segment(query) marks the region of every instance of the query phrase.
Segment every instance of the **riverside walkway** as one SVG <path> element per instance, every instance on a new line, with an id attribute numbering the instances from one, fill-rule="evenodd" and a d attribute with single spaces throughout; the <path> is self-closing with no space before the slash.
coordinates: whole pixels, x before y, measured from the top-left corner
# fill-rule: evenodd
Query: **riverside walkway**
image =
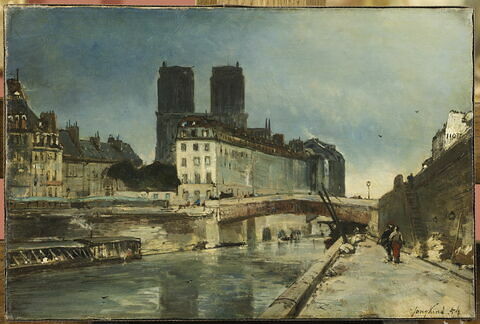
<path id="1" fill-rule="evenodd" d="M 384 262 L 385 254 L 383 248 L 370 240 L 358 244 L 356 254 L 341 256 L 331 268 L 330 275 L 321 282 L 300 313 L 297 318 L 408 318 L 412 317 L 429 318 L 472 317 L 474 313 L 474 295 L 473 282 L 460 278 L 445 270 L 409 255 L 402 253 L 402 263 L 398 264 Z"/>

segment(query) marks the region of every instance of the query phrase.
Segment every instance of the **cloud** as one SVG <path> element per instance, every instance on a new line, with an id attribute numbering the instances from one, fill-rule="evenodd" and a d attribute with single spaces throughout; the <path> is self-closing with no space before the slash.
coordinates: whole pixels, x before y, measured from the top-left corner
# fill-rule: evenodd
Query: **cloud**
<path id="1" fill-rule="evenodd" d="M 11 75 L 19 68 L 22 82 L 35 91 L 27 92 L 35 111 L 56 110 L 61 126 L 69 119 L 78 121 L 83 135 L 88 136 L 98 130 L 103 134 L 120 134 L 145 161 L 153 161 L 156 141 L 156 82 L 159 66 L 164 59 L 170 65 L 194 65 L 196 112 L 209 110 L 210 100 L 209 80 L 212 66 L 240 62 L 246 79 L 246 106 L 250 127 L 262 127 L 266 118 L 271 118 L 273 131 L 285 134 L 286 139 L 314 136 L 335 145 L 344 156 L 347 164 L 347 194 L 362 193 L 367 179 L 372 181 L 372 192 L 379 195 L 390 189 L 395 174 L 415 172 L 429 153 L 432 137 L 445 121 L 449 110 L 453 108 L 465 111 L 471 109 L 472 61 L 470 11 L 455 9 L 432 10 L 418 9 L 298 9 L 294 10 L 227 8 L 218 9 L 148 10 L 129 8 L 48 8 L 29 7 L 20 9 L 10 9 L 6 36 L 8 44 L 7 73 Z"/>

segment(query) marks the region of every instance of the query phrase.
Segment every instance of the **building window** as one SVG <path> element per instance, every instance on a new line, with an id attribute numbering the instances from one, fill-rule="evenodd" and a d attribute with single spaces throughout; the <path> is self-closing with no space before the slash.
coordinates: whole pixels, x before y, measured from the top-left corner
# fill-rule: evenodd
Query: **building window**
<path id="1" fill-rule="evenodd" d="M 195 173 L 195 184 L 200 184 L 201 182 L 200 174 L 199 173 Z"/>
<path id="2" fill-rule="evenodd" d="M 181 137 L 187 137 L 187 133 L 184 129 L 181 133 Z"/>
<path id="3" fill-rule="evenodd" d="M 211 172 L 207 172 L 206 175 L 206 183 L 212 183 L 212 176 Z"/>
<path id="4" fill-rule="evenodd" d="M 181 151 L 185 152 L 187 147 L 185 143 L 182 143 L 181 146 Z"/>
<path id="5" fill-rule="evenodd" d="M 204 146 L 204 150 L 207 151 L 209 151 L 210 148 L 209 143 L 206 143 Z"/>
<path id="6" fill-rule="evenodd" d="M 209 131 L 207 130 L 203 130 L 202 133 L 203 138 L 204 137 L 208 137 L 209 135 Z"/>
<path id="7" fill-rule="evenodd" d="M 206 166 L 210 165 L 210 156 L 205 156 L 205 165 L 208 165 Z"/>
<path id="8" fill-rule="evenodd" d="M 184 167 L 188 166 L 187 165 L 187 159 L 186 158 L 182 158 L 181 162 L 181 166 Z"/>
<path id="9" fill-rule="evenodd" d="M 57 179 L 57 170 L 54 170 L 53 180 L 56 181 Z"/>
<path id="10" fill-rule="evenodd" d="M 169 200 L 170 199 L 170 195 L 171 194 L 167 193 L 165 195 L 165 200 Z"/>
<path id="11" fill-rule="evenodd" d="M 198 157 L 194 157 L 193 160 L 195 166 L 200 166 L 200 158 Z"/>
<path id="12" fill-rule="evenodd" d="M 192 138 L 193 137 L 197 137 L 197 130 L 192 130 L 191 133 Z"/>
<path id="13" fill-rule="evenodd" d="M 182 183 L 187 184 L 188 182 L 188 175 L 186 174 L 182 174 Z"/>
<path id="14" fill-rule="evenodd" d="M 193 149 L 194 151 L 198 151 L 199 150 L 199 146 L 198 143 L 194 143 L 193 145 Z"/>

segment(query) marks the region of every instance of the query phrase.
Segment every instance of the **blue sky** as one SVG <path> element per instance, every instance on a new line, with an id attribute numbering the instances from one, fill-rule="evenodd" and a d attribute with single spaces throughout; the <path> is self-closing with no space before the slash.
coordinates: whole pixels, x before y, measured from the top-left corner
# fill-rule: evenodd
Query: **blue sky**
<path id="1" fill-rule="evenodd" d="M 143 160 L 150 162 L 154 159 L 155 139 L 156 82 L 159 67 L 164 60 L 170 65 L 194 66 L 195 79 L 195 103 L 197 112 L 209 111 L 209 80 L 212 66 L 240 63 L 243 68 L 246 81 L 246 110 L 249 114 L 249 127 L 262 127 L 265 118 L 271 118 L 273 131 L 285 134 L 287 139 L 316 137 L 336 145 L 346 159 L 347 195 L 366 194 L 365 181 L 372 180 L 372 194 L 377 197 L 391 189 L 395 175 L 418 171 L 422 161 L 430 155 L 431 139 L 444 122 L 450 109 L 465 111 L 471 110 L 472 88 L 472 31 L 471 11 L 459 9 L 255 9 L 237 8 L 201 9 L 168 9 L 35 7 L 25 8 L 13 7 L 8 10 L 7 31 L 7 74 L 13 76 L 16 68 L 20 68 L 20 76 L 31 104 L 36 112 L 55 110 L 62 128 L 68 120 L 79 122 L 81 136 L 87 137 L 98 130 L 104 139 L 110 134 L 119 135 L 136 150 Z"/>

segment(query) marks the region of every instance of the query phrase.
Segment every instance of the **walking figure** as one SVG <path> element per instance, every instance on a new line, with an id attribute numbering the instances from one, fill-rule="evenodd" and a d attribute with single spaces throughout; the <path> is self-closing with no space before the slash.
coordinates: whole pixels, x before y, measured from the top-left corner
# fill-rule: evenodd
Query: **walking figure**
<path id="1" fill-rule="evenodd" d="M 404 242 L 403 237 L 400 231 L 399 230 L 399 226 L 395 226 L 394 231 L 391 233 L 389 238 L 392 246 L 394 262 L 396 263 L 400 263 L 400 251 L 402 246 Z"/>
<path id="2" fill-rule="evenodd" d="M 378 244 L 382 245 L 386 252 L 388 261 L 392 261 L 392 248 L 390 239 L 390 235 L 391 235 L 394 229 L 393 225 L 389 224 L 386 229 L 381 236 L 378 242 Z"/>

